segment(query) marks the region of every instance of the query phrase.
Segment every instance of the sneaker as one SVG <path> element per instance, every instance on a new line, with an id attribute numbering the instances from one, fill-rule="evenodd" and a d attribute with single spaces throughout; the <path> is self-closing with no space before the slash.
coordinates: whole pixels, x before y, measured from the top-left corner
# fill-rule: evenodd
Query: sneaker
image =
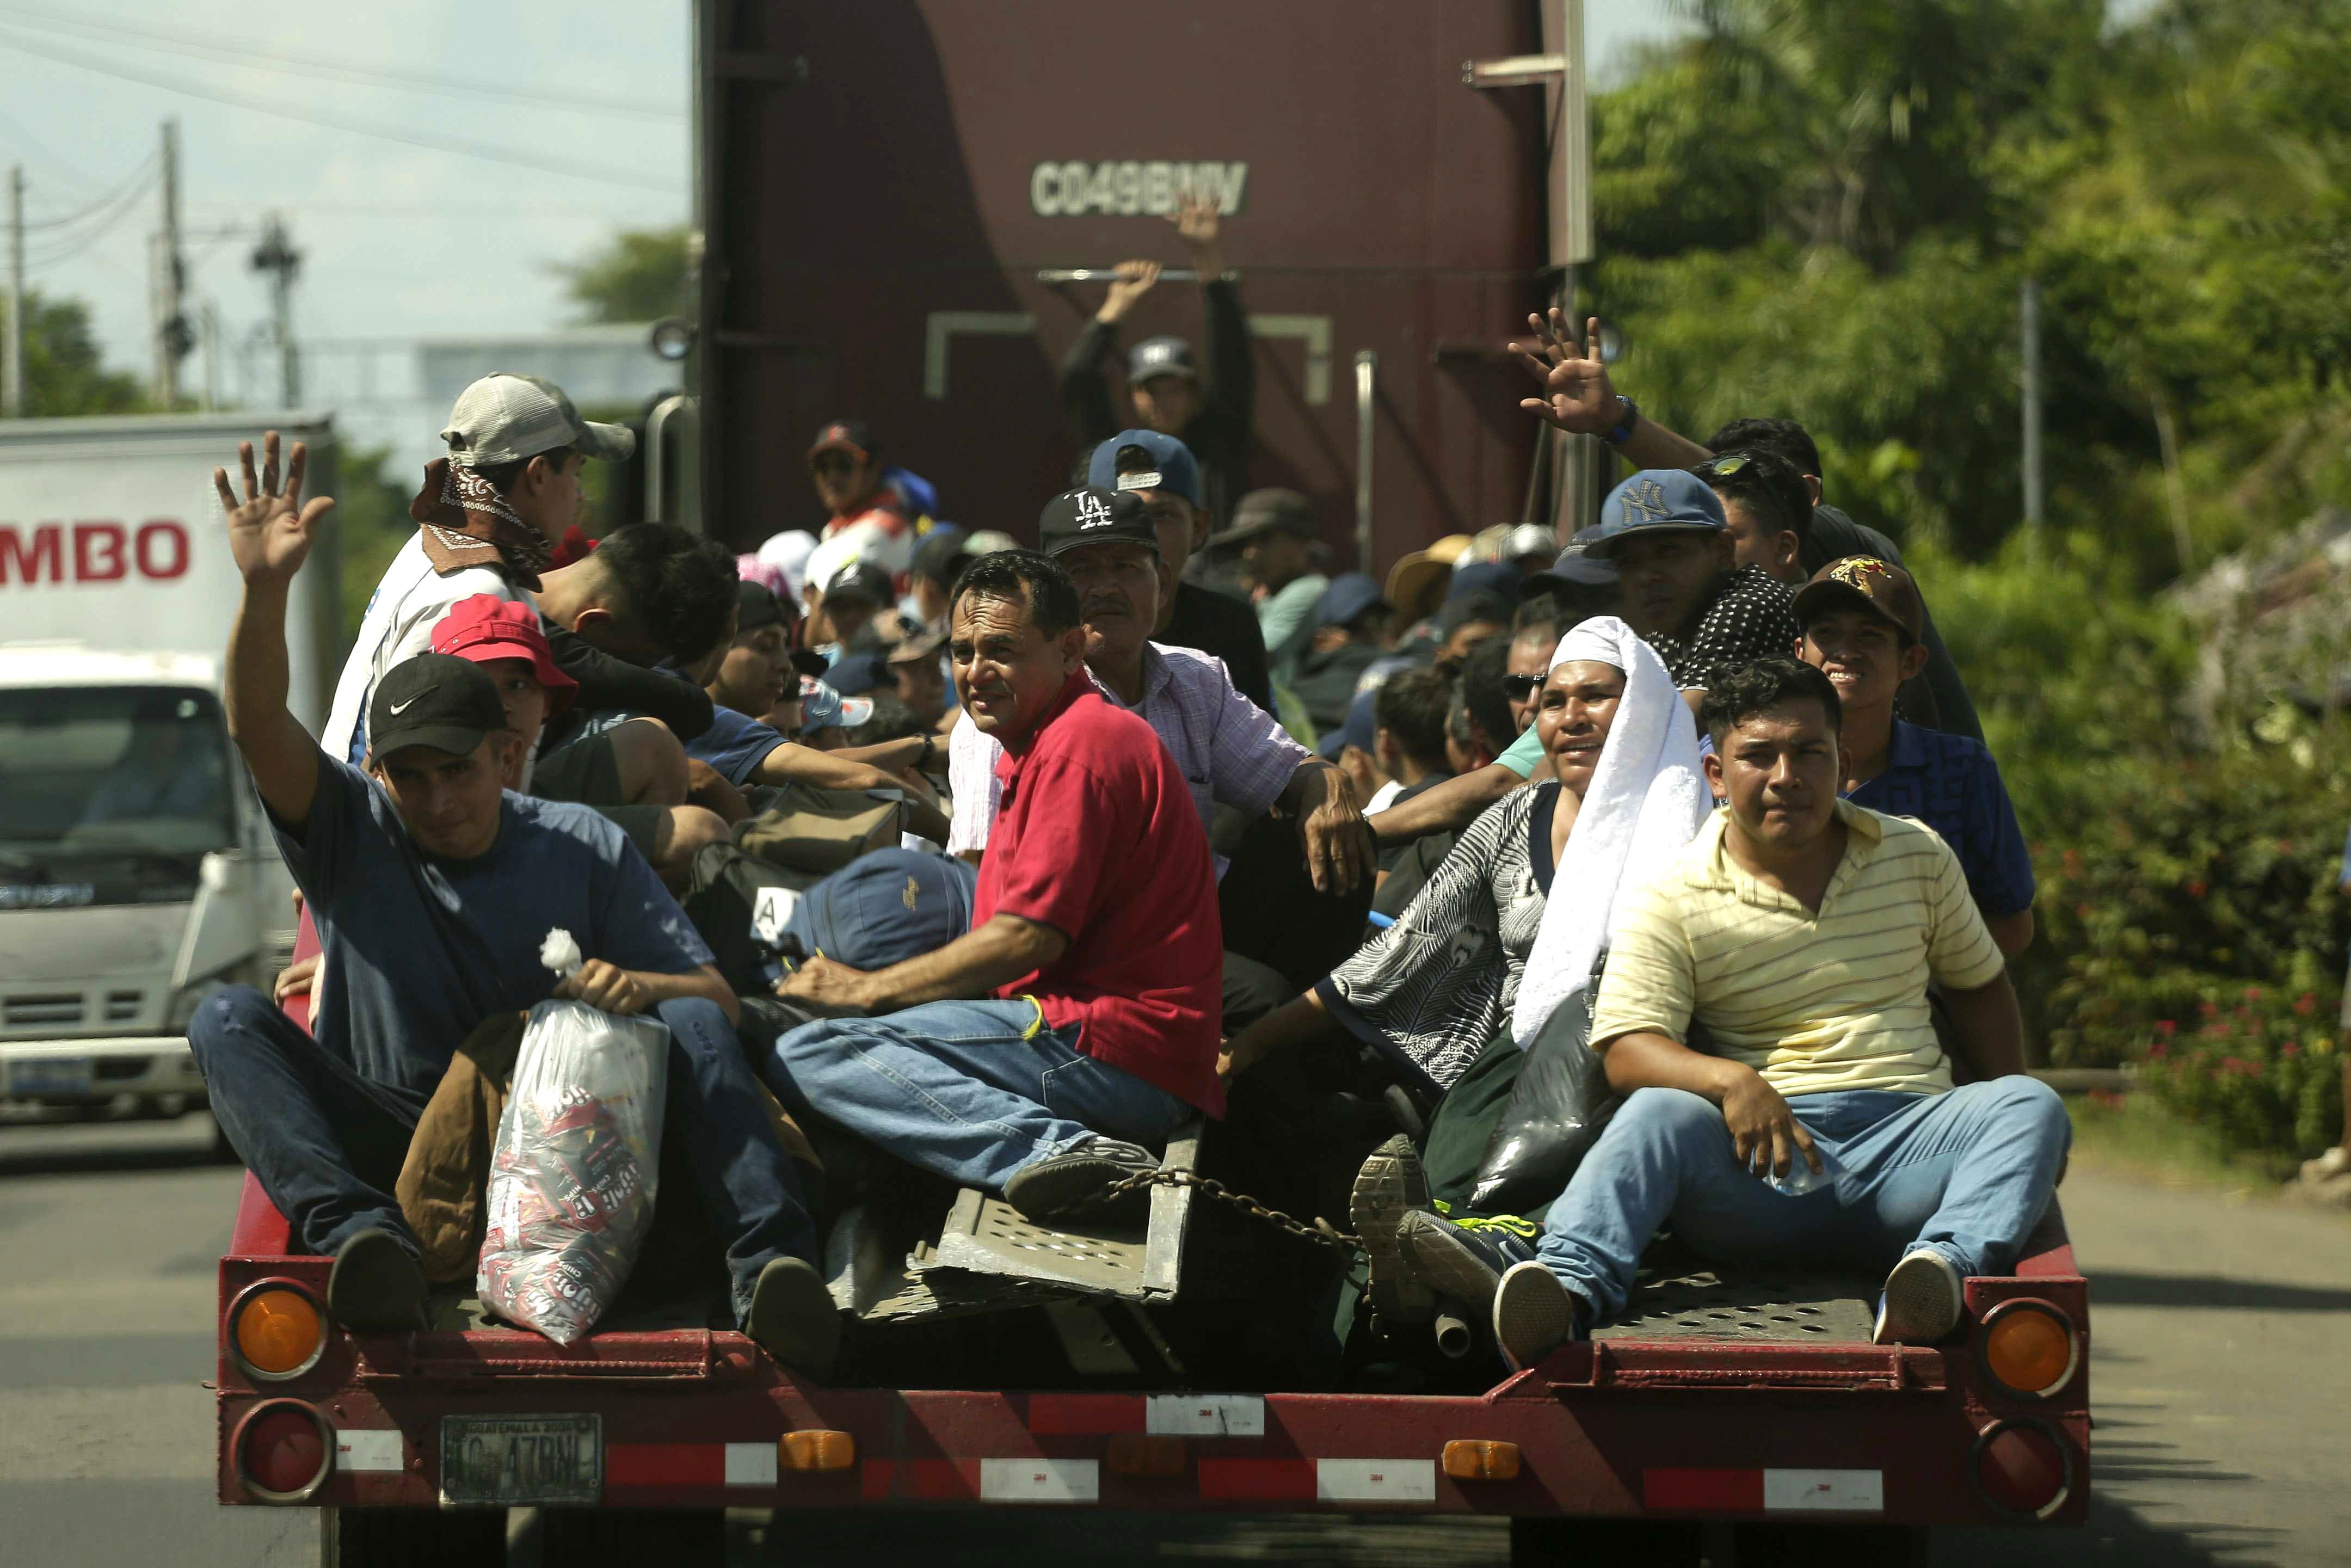
<path id="1" fill-rule="evenodd" d="M 327 1304 L 330 1315 L 345 1328 L 363 1332 L 400 1332 L 425 1327 L 428 1283 L 419 1256 L 392 1233 L 381 1228 L 367 1228 L 353 1235 L 338 1249 L 328 1281 Z"/>
<path id="2" fill-rule="evenodd" d="M 1503 1272 L 1492 1296 L 1492 1322 L 1496 1342 L 1511 1371 L 1518 1372 L 1535 1366 L 1563 1343 L 1583 1337 L 1588 1312 L 1581 1297 L 1567 1288 L 1540 1260 L 1517 1262 Z"/>
<path id="3" fill-rule="evenodd" d="M 2323 1186 L 2351 1170 L 2351 1148 L 2337 1145 L 2324 1152 L 2321 1155 L 2303 1163 L 2300 1168 L 2301 1179 L 2307 1185 Z"/>
<path id="4" fill-rule="evenodd" d="M 1429 1210 L 1431 1200 L 1426 1173 L 1408 1136 L 1397 1134 L 1377 1146 L 1361 1166 L 1351 1189 L 1349 1209 L 1351 1229 L 1362 1241 L 1369 1260 L 1368 1301 L 1375 1315 L 1390 1324 L 1416 1324 L 1432 1322 L 1436 1312 L 1436 1291 L 1416 1273 L 1399 1242 L 1398 1228 L 1408 1217 Z"/>
<path id="5" fill-rule="evenodd" d="M 1489 1312 L 1504 1272 L 1534 1256 L 1530 1239 L 1516 1228 L 1535 1228 L 1525 1221 L 1450 1220 L 1431 1213 L 1416 1211 L 1406 1214 L 1396 1230 L 1401 1248 L 1418 1279 L 1427 1287 L 1468 1304 L 1481 1315 Z"/>
<path id="6" fill-rule="evenodd" d="M 1940 1251 L 1920 1247 L 1903 1257 L 1889 1273 L 1882 1293 L 1872 1338 L 1874 1343 L 1935 1344 L 1949 1335 L 1959 1323 L 1963 1305 L 1961 1279 L 1955 1266 Z"/>
<path id="7" fill-rule="evenodd" d="M 1024 1218 L 1041 1224 L 1082 1210 L 1104 1207 L 1114 1200 L 1109 1189 L 1128 1177 L 1158 1172 L 1160 1159 L 1137 1145 L 1093 1135 L 1062 1152 L 1022 1166 L 1006 1183 L 1002 1196 Z M 1116 1196 L 1130 1202 L 1146 1197 L 1147 1187 Z"/>
<path id="8" fill-rule="evenodd" d="M 831 1375 L 840 1345 L 841 1322 L 832 1295 L 816 1267 L 795 1256 L 771 1259 L 761 1270 L 743 1326 L 744 1332 L 779 1363 L 792 1370 L 820 1380 Z"/>

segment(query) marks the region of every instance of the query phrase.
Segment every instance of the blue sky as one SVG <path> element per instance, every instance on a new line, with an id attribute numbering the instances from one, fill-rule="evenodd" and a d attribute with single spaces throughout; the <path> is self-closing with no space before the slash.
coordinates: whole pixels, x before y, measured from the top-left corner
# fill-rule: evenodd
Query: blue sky
<path id="1" fill-rule="evenodd" d="M 235 351 L 268 315 L 263 282 L 247 268 L 250 234 L 217 234 L 283 212 L 305 260 L 295 300 L 297 337 L 314 344 L 308 402 L 341 403 L 347 429 L 380 439 L 422 414 L 401 404 L 394 361 L 331 351 L 330 343 L 554 328 L 567 313 L 550 263 L 580 256 L 618 229 L 680 222 L 685 215 L 691 15 L 686 2 L 586 6 L 549 0 L 402 0 L 392 5 L 288 6 L 225 0 L 0 0 L 0 159 L 26 168 L 29 282 L 42 292 L 88 300 L 110 363 L 145 374 L 149 362 L 149 244 L 159 205 L 152 191 L 117 207 L 104 204 L 155 153 L 164 116 L 179 120 L 190 299 L 214 301 L 222 323 L 221 389 L 227 402 L 275 400 L 267 355 Z M 1679 28 L 1662 0 L 1587 0 L 1587 44 L 1603 76 L 1629 43 Z M 497 162 L 393 139 L 478 145 L 514 161 Z M 451 91 L 417 91 L 378 74 L 432 79 Z M 193 357 L 182 371 L 186 390 L 200 389 L 204 367 Z M 318 123 L 261 111 L 264 105 L 337 123 Z"/>

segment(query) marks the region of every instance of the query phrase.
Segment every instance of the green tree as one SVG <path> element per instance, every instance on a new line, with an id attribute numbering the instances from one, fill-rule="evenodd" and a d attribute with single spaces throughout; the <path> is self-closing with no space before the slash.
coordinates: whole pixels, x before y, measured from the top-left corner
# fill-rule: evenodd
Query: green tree
<path id="1" fill-rule="evenodd" d="M 402 484 L 387 473 L 391 449 L 347 446 L 339 453 L 335 518 L 340 530 L 340 618 L 345 643 L 355 638 L 365 610 L 392 559 L 416 530 L 407 508 L 414 486 Z"/>
<path id="2" fill-rule="evenodd" d="M 25 295 L 24 376 L 26 416 L 48 417 L 135 413 L 150 407 L 140 382 L 131 374 L 105 370 L 87 305 L 77 299 L 54 299 L 29 288 Z"/>
<path id="3" fill-rule="evenodd" d="M 559 265 L 554 270 L 564 279 L 566 292 L 579 310 L 578 320 L 590 323 L 637 322 L 694 313 L 695 306 L 695 261 L 689 231 L 684 226 L 622 232 L 600 251 L 578 262 Z"/>

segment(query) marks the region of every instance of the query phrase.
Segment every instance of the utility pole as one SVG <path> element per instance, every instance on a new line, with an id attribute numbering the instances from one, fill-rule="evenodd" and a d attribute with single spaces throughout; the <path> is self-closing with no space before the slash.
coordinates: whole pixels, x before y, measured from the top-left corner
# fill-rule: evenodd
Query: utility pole
<path id="1" fill-rule="evenodd" d="M 152 397 L 166 411 L 175 406 L 178 399 L 178 365 L 193 345 L 192 334 L 182 309 L 184 267 L 181 251 L 179 160 L 179 138 L 176 120 L 165 120 L 162 127 L 162 227 L 156 241 Z"/>
<path id="2" fill-rule="evenodd" d="M 0 417 L 21 418 L 25 411 L 23 373 L 24 313 L 24 174 L 20 164 L 12 166 L 10 176 L 10 235 L 5 349 L 0 350 Z"/>
<path id="3" fill-rule="evenodd" d="M 271 273 L 274 332 L 280 361 L 280 408 L 290 410 L 298 407 L 302 393 L 299 359 L 293 334 L 291 308 L 293 283 L 302 257 L 291 246 L 281 214 L 272 213 L 266 223 L 261 240 L 250 258 L 253 271 Z"/>
<path id="4" fill-rule="evenodd" d="M 221 391 L 220 344 L 221 327 L 216 302 L 207 298 L 199 308 L 198 337 L 201 353 L 203 379 L 200 407 L 206 413 L 215 412 L 220 405 Z"/>
<path id="5" fill-rule="evenodd" d="M 2028 276 L 2022 284 L 2020 302 L 2022 370 L 2022 479 L 2024 517 L 2030 547 L 2036 557 L 2042 549 L 2044 517 L 2044 480 L 2043 462 L 2043 410 L 2042 403 L 2040 297 L 2037 279 Z"/>

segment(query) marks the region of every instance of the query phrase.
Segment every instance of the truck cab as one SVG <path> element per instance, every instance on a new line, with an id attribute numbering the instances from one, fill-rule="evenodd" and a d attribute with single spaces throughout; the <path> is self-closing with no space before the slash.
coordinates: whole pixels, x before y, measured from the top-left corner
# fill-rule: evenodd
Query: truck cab
<path id="1" fill-rule="evenodd" d="M 62 642 L 0 646 L 0 1096 L 87 1115 L 128 1108 L 169 1116 L 204 1101 L 204 1087 L 185 1042 L 188 1019 L 203 997 L 228 983 L 265 985 L 291 952 L 296 920 L 289 883 L 226 735 L 216 661 L 183 653 L 114 652 Z"/>

